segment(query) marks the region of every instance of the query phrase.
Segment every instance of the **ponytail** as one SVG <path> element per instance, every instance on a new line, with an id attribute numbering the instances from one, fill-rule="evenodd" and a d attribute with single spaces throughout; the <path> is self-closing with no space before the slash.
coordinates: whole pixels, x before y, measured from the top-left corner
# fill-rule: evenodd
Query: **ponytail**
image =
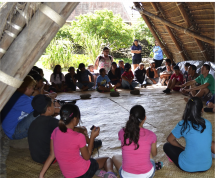
<path id="1" fill-rule="evenodd" d="M 64 132 L 67 132 L 67 128 L 63 120 L 60 120 L 59 123 L 59 128 L 62 132 L 66 133 Z"/>
<path id="2" fill-rule="evenodd" d="M 65 133 L 66 131 L 67 133 L 67 129 L 66 125 L 68 125 L 74 118 L 75 117 L 79 119 L 79 123 L 81 121 L 81 117 L 79 108 L 77 108 L 79 107 L 73 104 L 66 104 L 64 105 L 63 105 L 60 111 L 60 118 L 59 125 L 58 125 L 60 130 Z"/>
<path id="3" fill-rule="evenodd" d="M 126 124 L 126 126 L 127 127 L 123 128 L 124 132 L 124 141 L 123 146 L 129 146 L 133 141 L 135 145 L 135 149 L 136 151 L 139 147 L 138 140 L 139 142 L 139 136 L 140 128 L 139 126 L 141 122 L 145 119 L 145 109 L 140 105 L 136 105 L 131 108 L 130 113 L 129 119 Z M 129 139 L 129 143 L 127 143 L 127 139 Z"/>

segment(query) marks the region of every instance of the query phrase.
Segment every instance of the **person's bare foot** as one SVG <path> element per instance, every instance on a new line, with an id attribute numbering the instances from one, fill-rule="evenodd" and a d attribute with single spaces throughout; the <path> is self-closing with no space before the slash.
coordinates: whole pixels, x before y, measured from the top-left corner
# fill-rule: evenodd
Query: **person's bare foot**
<path id="1" fill-rule="evenodd" d="M 185 102 L 187 103 L 189 100 L 189 98 L 184 98 Z"/>

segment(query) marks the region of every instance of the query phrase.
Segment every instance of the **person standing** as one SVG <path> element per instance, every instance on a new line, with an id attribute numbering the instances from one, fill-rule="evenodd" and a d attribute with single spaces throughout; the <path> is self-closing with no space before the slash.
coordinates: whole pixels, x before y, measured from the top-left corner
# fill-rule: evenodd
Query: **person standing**
<path id="1" fill-rule="evenodd" d="M 153 51 L 154 55 L 153 59 L 155 62 L 155 68 L 160 67 L 163 61 L 163 52 L 157 41 L 155 41 L 155 46 L 153 47 Z"/>
<path id="2" fill-rule="evenodd" d="M 109 49 L 108 47 L 104 47 L 103 50 L 103 54 L 99 55 L 96 60 L 95 65 L 95 70 L 101 70 L 99 69 L 104 68 L 106 72 L 106 74 L 108 73 L 111 68 L 111 65 L 113 61 L 113 57 L 110 55 L 109 54 Z"/>
<path id="3" fill-rule="evenodd" d="M 141 56 L 142 48 L 138 43 L 138 41 L 139 40 L 135 39 L 132 47 L 131 48 L 132 58 L 133 70 L 135 70 L 139 65 L 140 62 L 141 64 L 142 58 Z"/>

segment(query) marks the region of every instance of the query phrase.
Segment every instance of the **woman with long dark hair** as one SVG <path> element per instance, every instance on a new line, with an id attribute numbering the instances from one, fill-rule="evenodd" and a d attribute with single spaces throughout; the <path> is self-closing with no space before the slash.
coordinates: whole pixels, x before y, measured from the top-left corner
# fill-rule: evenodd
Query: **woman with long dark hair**
<path id="1" fill-rule="evenodd" d="M 196 97 L 192 97 L 194 98 L 190 98 L 186 105 L 182 119 L 171 132 L 167 139 L 168 143 L 164 143 L 163 149 L 166 154 L 171 161 L 180 169 L 187 172 L 199 172 L 206 171 L 211 168 L 212 162 L 211 150 L 212 138 L 212 127 L 211 123 L 207 120 L 201 117 L 203 110 L 203 104 L 200 98 Z M 184 137 L 186 141 L 186 147 L 184 147 L 175 139 L 179 139 L 180 137 Z"/>
<path id="2" fill-rule="evenodd" d="M 122 152 L 122 156 L 114 156 L 113 159 L 114 164 L 119 171 L 120 177 L 127 178 L 135 177 L 148 178 L 153 178 L 155 170 L 158 170 L 162 168 L 162 162 L 155 163 L 152 158 L 157 155 L 157 146 L 156 148 L 157 139 L 156 135 L 151 131 L 143 127 L 143 125 L 146 120 L 145 109 L 140 105 L 136 105 L 131 108 L 130 113 L 129 119 L 127 122 L 125 127 L 119 131 L 118 135 L 121 142 Z"/>
<path id="3" fill-rule="evenodd" d="M 60 113 L 60 117 L 59 126 L 53 132 L 51 136 L 51 144 L 50 142 L 51 147 L 50 154 L 45 163 L 40 173 L 40 178 L 43 178 L 45 173 L 56 156 L 56 159 L 65 178 L 74 178 L 72 177 L 80 178 L 88 178 L 93 177 L 95 173 L 97 176 L 101 176 L 105 178 L 111 177 L 113 178 L 117 178 L 113 172 L 113 166 L 112 159 L 107 157 L 103 157 L 95 159 L 90 158 L 92 153 L 94 140 L 99 135 L 100 129 L 99 127 L 94 127 L 91 133 L 90 140 L 88 146 L 86 146 L 86 140 L 85 136 L 81 133 L 74 131 L 75 126 L 79 124 L 81 120 L 81 114 L 78 106 L 71 104 L 66 104 L 61 107 Z M 105 171 L 98 169 L 104 168 Z"/>
<path id="4" fill-rule="evenodd" d="M 53 87 L 55 88 L 57 92 L 62 92 L 66 91 L 66 87 L 67 88 L 65 84 L 65 78 L 62 72 L 61 71 L 61 67 L 60 65 L 56 65 L 54 69 L 52 75 L 51 73 L 50 82 L 51 82 Z"/>

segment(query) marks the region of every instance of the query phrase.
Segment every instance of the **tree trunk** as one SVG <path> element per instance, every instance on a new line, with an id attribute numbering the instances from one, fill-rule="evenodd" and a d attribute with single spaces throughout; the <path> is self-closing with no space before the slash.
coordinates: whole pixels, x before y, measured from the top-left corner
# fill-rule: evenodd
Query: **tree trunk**
<path id="1" fill-rule="evenodd" d="M 56 34 L 60 28 L 60 26 L 54 22 L 39 10 L 35 14 L 32 19 L 22 32 L 19 35 L 12 44 L 5 55 L 3 57 L 0 62 L 1 62 L 0 66 L 1 70 L 9 75 L 21 80 L 23 80 L 30 70 L 40 57 L 44 51 Z M 69 16 L 78 4 L 78 2 L 55 2 L 53 3 L 49 2 L 43 4 L 45 4 L 51 8 L 65 19 Z M 16 89 L 1 82 L 0 83 L 1 86 L 0 91 L 0 111 L 3 107 L 9 99 Z"/>

